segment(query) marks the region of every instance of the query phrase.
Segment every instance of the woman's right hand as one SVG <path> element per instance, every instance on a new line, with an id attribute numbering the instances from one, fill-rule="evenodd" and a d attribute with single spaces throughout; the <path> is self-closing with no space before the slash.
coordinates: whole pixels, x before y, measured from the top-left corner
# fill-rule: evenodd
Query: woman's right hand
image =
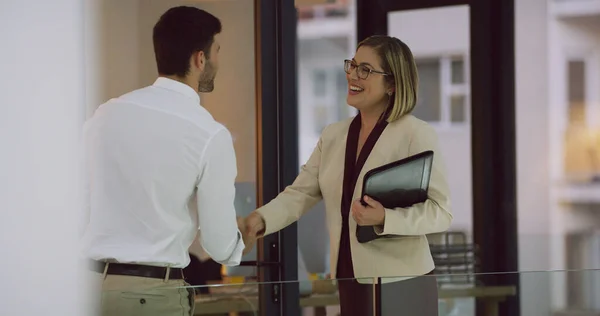
<path id="1" fill-rule="evenodd" d="M 250 237 L 254 237 L 255 238 L 260 237 L 264 234 L 265 226 L 265 222 L 261 215 L 257 212 L 255 211 L 250 214 L 245 220 L 246 232 Z"/>

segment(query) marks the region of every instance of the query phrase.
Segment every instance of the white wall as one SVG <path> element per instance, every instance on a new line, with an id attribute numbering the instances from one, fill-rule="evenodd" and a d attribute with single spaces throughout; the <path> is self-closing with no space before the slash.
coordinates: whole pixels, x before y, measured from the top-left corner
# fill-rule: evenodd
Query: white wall
<path id="1" fill-rule="evenodd" d="M 519 245 L 519 271 L 542 271 L 549 269 L 550 233 L 549 176 L 550 134 L 548 124 L 549 108 L 548 95 L 548 33 L 546 0 L 517 0 L 515 4 L 516 26 L 515 38 L 516 76 L 516 97 L 517 195 Z M 551 276 L 547 273 L 540 272 L 536 273 L 522 273 L 521 278 L 521 305 L 522 315 L 549 315 L 551 307 L 550 298 Z"/>
<path id="2" fill-rule="evenodd" d="M 71 316 L 88 315 L 79 303 L 86 288 L 78 283 L 77 230 L 79 207 L 77 144 L 80 127 L 84 117 L 83 6 L 79 0 L 29 1 L 5 0 L 0 3 L 0 55 L 2 75 L 0 82 L 0 103 L 2 110 L 0 117 L 0 201 L 0 248 L 3 252 L 0 267 L 0 315 L 44 315 Z"/>
<path id="3" fill-rule="evenodd" d="M 548 255 L 547 251 L 540 257 L 539 249 L 548 249 L 547 237 L 549 233 L 549 165 L 548 160 L 550 138 L 548 124 L 549 107 L 548 102 L 548 85 L 547 78 L 548 70 L 546 5 L 545 0 L 517 0 L 516 5 L 516 28 L 522 31 L 516 33 L 516 91 L 517 159 L 518 213 L 520 240 L 520 269 L 530 270 L 550 268 L 547 263 Z M 534 253 L 526 250 L 532 247 L 539 250 Z"/>

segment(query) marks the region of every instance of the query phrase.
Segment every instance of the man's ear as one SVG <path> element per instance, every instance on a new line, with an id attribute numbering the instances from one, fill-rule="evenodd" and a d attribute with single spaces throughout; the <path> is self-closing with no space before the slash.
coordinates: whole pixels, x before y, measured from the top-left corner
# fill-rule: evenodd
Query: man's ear
<path id="1" fill-rule="evenodd" d="M 192 61 L 193 65 L 201 71 L 203 71 L 204 68 L 206 63 L 206 57 L 203 51 L 199 51 L 192 55 Z"/>

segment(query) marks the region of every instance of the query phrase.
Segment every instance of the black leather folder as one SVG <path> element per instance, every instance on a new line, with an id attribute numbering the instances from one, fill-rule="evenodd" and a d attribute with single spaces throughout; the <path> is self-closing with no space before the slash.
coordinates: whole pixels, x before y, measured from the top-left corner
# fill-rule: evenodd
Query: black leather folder
<path id="1" fill-rule="evenodd" d="M 363 180 L 361 200 L 364 206 L 366 204 L 362 199 L 365 195 L 369 196 L 383 205 L 386 209 L 402 208 L 406 208 L 419 203 L 425 202 L 427 198 L 432 165 L 434 155 L 433 151 L 427 151 L 378 167 L 367 172 Z M 357 226 L 356 237 L 360 243 L 365 243 L 379 238 L 394 237 L 394 235 L 380 235 L 376 234 L 373 226 Z"/>

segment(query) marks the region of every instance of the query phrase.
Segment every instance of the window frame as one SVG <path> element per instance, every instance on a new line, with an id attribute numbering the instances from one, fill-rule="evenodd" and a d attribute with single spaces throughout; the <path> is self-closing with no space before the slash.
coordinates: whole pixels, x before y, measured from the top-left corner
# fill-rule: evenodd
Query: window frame
<path id="1" fill-rule="evenodd" d="M 585 111 L 586 115 L 585 122 L 586 126 L 593 128 L 600 127 L 600 99 L 600 50 L 597 46 L 587 45 L 586 46 L 568 47 L 563 50 L 563 56 L 562 60 L 563 74 L 561 81 L 561 87 L 563 94 L 561 101 L 562 106 L 561 111 L 564 115 L 562 123 L 560 121 L 561 130 L 566 130 L 569 126 L 569 120 L 568 122 L 570 102 L 569 98 L 568 65 L 570 61 L 582 61 L 584 64 L 585 96 Z"/>
<path id="2" fill-rule="evenodd" d="M 440 69 L 440 120 L 438 121 L 426 121 L 435 128 L 446 130 L 470 128 L 471 122 L 471 92 L 470 88 L 471 84 L 470 77 L 470 56 L 465 52 L 442 52 L 440 53 L 415 56 L 416 63 L 420 60 L 438 60 Z M 454 96 L 465 96 L 464 120 L 460 122 L 453 122 L 451 116 L 451 98 Z M 463 70 L 464 82 L 460 84 L 456 84 L 452 83 L 452 62 L 458 59 L 463 62 Z"/>

